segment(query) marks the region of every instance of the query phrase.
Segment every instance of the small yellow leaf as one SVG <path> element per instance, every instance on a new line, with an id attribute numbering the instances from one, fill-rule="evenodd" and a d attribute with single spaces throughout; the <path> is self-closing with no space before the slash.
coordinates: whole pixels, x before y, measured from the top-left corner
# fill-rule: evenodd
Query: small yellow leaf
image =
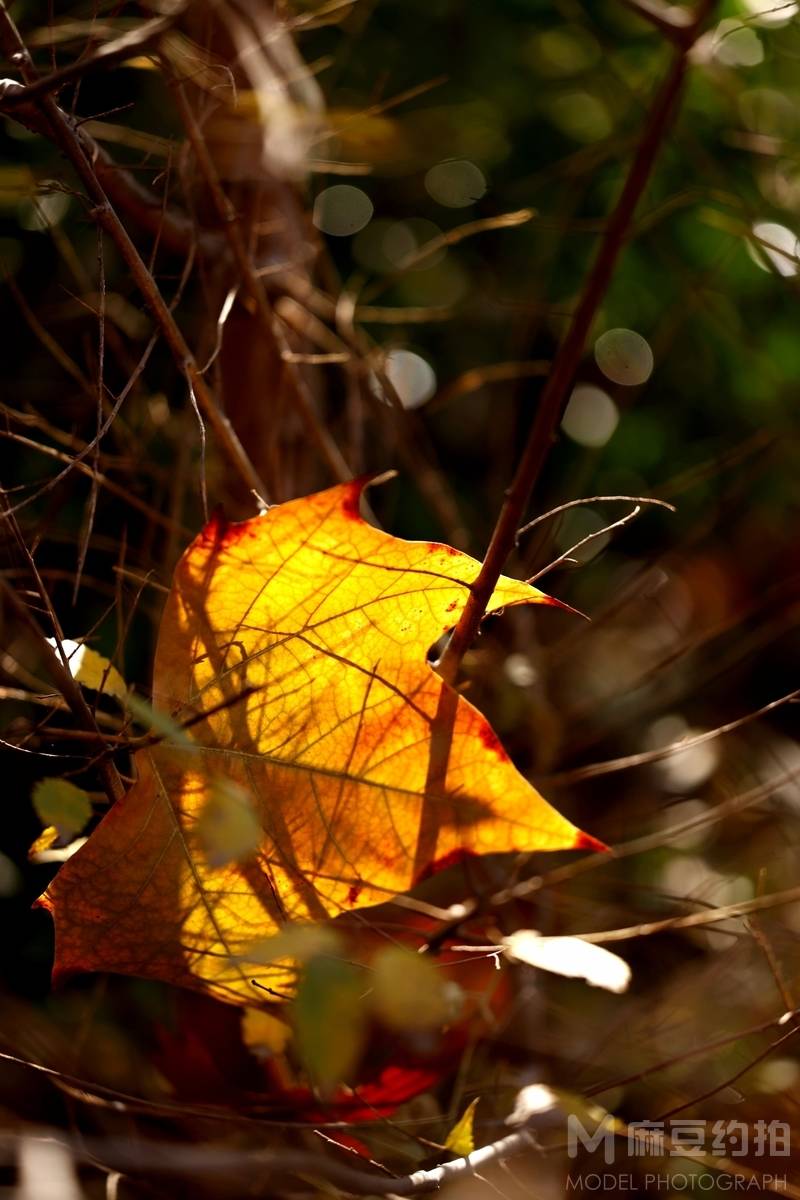
<path id="1" fill-rule="evenodd" d="M 264 832 L 256 813 L 250 796 L 246 789 L 231 780 L 217 778 L 213 782 L 204 805 L 197 819 L 196 832 L 208 865 L 213 868 L 221 868 L 232 862 L 245 861 L 254 855 L 263 837 Z"/>
<path id="2" fill-rule="evenodd" d="M 123 700 L 128 693 L 123 678 L 109 660 L 86 645 L 69 639 L 63 639 L 61 643 L 68 660 L 69 671 L 73 678 L 83 686 Z M 56 639 L 48 638 L 49 644 L 57 649 Z"/>
<path id="3" fill-rule="evenodd" d="M 242 1020 L 242 1035 L 245 1045 L 258 1057 L 272 1057 L 282 1054 L 291 1036 L 291 1029 L 288 1024 L 262 1009 L 245 1007 Z"/>
<path id="4" fill-rule="evenodd" d="M 450 1014 L 450 1006 L 443 978 L 431 959 L 400 946 L 388 946 L 377 953 L 372 963 L 373 970 L 371 1000 L 376 1017 L 391 1028 L 411 1032 L 434 1029 L 443 1026 Z"/>
<path id="5" fill-rule="evenodd" d="M 28 856 L 31 861 L 36 861 L 36 856 L 46 851 L 50 850 L 60 837 L 56 826 L 47 826 L 31 845 L 28 852 Z"/>
<path id="6" fill-rule="evenodd" d="M 45 826 L 55 826 L 59 837 L 65 838 L 81 832 L 92 815 L 91 801 L 87 793 L 66 780 L 54 778 L 46 778 L 39 781 L 33 789 L 32 801 L 37 814 Z"/>
<path id="7" fill-rule="evenodd" d="M 50 863 L 63 863 L 85 844 L 87 839 L 83 837 L 74 838 L 65 843 L 55 826 L 47 826 L 31 845 L 28 851 L 28 861 L 39 865 Z"/>
<path id="8" fill-rule="evenodd" d="M 451 1130 L 445 1142 L 445 1147 L 459 1157 L 463 1157 L 471 1153 L 475 1148 L 473 1128 L 475 1111 L 480 1100 L 479 1096 L 470 1103 L 458 1121 Z"/>
<path id="9" fill-rule="evenodd" d="M 144 55 L 125 60 L 121 66 L 131 69 L 152 70 L 156 69 L 156 63 L 154 58 Z"/>

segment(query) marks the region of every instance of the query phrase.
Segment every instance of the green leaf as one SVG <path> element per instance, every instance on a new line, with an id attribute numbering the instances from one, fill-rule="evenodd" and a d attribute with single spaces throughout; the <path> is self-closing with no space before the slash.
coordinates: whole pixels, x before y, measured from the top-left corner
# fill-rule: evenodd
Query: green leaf
<path id="1" fill-rule="evenodd" d="M 292 1007 L 292 1019 L 297 1049 L 315 1085 L 324 1093 L 352 1077 L 365 1043 L 367 1021 L 364 997 L 366 988 L 364 974 L 349 963 L 333 957 L 321 956 L 312 959 L 307 965 Z"/>
<path id="2" fill-rule="evenodd" d="M 196 830 L 209 866 L 221 868 L 232 862 L 243 861 L 253 857 L 258 848 L 264 833 L 249 793 L 234 781 L 223 778 L 218 778 L 213 781 L 206 801 L 198 817 Z"/>
<path id="3" fill-rule="evenodd" d="M 142 724 L 153 730 L 162 737 L 165 743 L 172 744 L 184 749 L 197 750 L 197 744 L 193 742 L 182 727 L 165 713 L 153 708 L 147 701 L 132 693 L 127 693 L 126 698 L 126 706 L 137 720 Z"/>
<path id="4" fill-rule="evenodd" d="M 451 1004 L 441 974 L 431 959 L 400 946 L 388 946 L 377 953 L 373 961 L 372 994 L 372 1005 L 378 1019 L 389 1028 L 412 1032 L 434 1029 L 443 1025 L 450 1015 Z"/>
<path id="5" fill-rule="evenodd" d="M 81 832 L 93 814 L 89 796 L 85 791 L 65 780 L 56 778 L 45 778 L 37 783 L 33 789 L 32 800 L 35 809 L 44 826 L 54 826 L 61 837 L 67 837 Z"/>

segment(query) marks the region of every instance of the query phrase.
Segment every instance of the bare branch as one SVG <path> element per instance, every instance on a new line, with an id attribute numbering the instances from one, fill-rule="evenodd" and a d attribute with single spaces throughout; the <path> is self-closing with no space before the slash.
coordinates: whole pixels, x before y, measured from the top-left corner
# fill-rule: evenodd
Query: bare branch
<path id="1" fill-rule="evenodd" d="M 692 32 L 693 19 L 691 12 L 662 0 L 619 0 L 625 7 L 655 27 L 664 37 L 678 45 L 683 45 Z"/>
<path id="2" fill-rule="evenodd" d="M 291 359 L 291 349 L 270 305 L 246 247 L 237 215 L 224 190 L 181 81 L 173 79 L 173 88 L 178 109 L 194 153 L 226 237 L 243 286 L 255 307 L 259 322 L 267 338 L 275 344 L 285 364 L 286 375 L 291 385 L 298 412 L 311 441 L 335 478 L 341 481 L 351 478 L 353 474 L 333 439 L 316 414 L 312 395 L 304 377 Z"/>
<path id="3" fill-rule="evenodd" d="M 265 488 L 228 419 L 217 404 L 201 373 L 194 357 L 155 281 L 114 209 L 81 137 L 81 132 L 48 93 L 37 98 L 32 107 L 38 110 L 40 131 L 48 136 L 64 153 L 76 171 L 93 205 L 91 215 L 98 225 L 107 232 L 130 271 L 133 279 L 154 317 L 178 367 L 192 389 L 199 406 L 214 432 L 222 450 L 247 487 L 264 494 Z M 0 43 L 8 57 L 18 65 L 26 85 L 36 83 L 40 77 L 4 2 L 0 0 Z M 0 94 L 0 112 L 4 108 Z"/>
<path id="4" fill-rule="evenodd" d="M 108 67 L 129 58 L 136 52 L 157 44 L 174 23 L 184 5 L 180 5 L 170 16 L 152 19 L 101 46 L 93 53 L 40 78 L 10 95 L 4 102 L 10 108 L 28 104 L 44 95 L 53 93 L 81 78 L 96 67 Z"/>
<path id="5" fill-rule="evenodd" d="M 745 901 L 734 903 L 710 910 L 617 929 L 591 933 L 575 934 L 584 940 L 598 944 L 632 939 L 671 930 L 698 927 L 727 920 L 731 918 L 790 904 L 800 901 L 800 887 L 796 887 Z"/>
<path id="6" fill-rule="evenodd" d="M 63 632 L 32 554 L 23 540 L 15 517 L 6 510 L 3 515 L 26 562 L 39 596 L 51 622 L 56 641 L 56 651 L 51 646 L 33 614 L 14 591 L 1 577 L 0 584 L 13 605 L 37 636 L 40 649 L 64 699 L 82 728 L 90 732 L 99 751 L 97 767 L 110 803 L 120 799 L 124 792 L 124 787 L 116 767 L 108 756 L 106 744 L 78 683 L 73 679 L 63 644 Z M 1 493 L 3 508 L 7 508 L 5 496 Z"/>
<path id="7" fill-rule="evenodd" d="M 325 1156 L 298 1150 L 254 1150 L 232 1148 L 228 1145 L 172 1143 L 121 1139 L 71 1138 L 59 1130 L 38 1129 L 0 1136 L 0 1154 L 11 1160 L 21 1140 L 43 1140 L 64 1147 L 77 1161 L 106 1164 L 122 1172 L 139 1172 L 144 1169 L 171 1175 L 227 1175 L 237 1171 L 280 1173 L 301 1177 L 308 1176 L 327 1181 L 350 1195 L 415 1196 L 437 1191 L 447 1183 L 474 1176 L 479 1169 L 531 1151 L 537 1145 L 530 1129 L 518 1130 L 468 1155 L 429 1169 L 398 1177 L 359 1169 Z"/>
<path id="8" fill-rule="evenodd" d="M 630 234 L 635 213 L 678 107 L 688 66 L 690 40 L 676 51 L 670 68 L 653 101 L 641 137 L 616 206 L 608 222 L 600 247 L 566 334 L 558 350 L 539 399 L 537 413 L 514 478 L 508 490 L 479 573 L 471 587 L 467 601 L 437 668 L 446 684 L 454 685 L 462 658 L 476 635 L 506 560 L 513 549 L 523 512 L 546 460 L 578 370 L 589 330 L 609 285 L 620 254 Z M 433 728 L 426 794 L 432 798 L 423 804 L 414 866 L 418 874 L 434 856 L 438 831 L 436 796 L 442 791 L 449 760 L 455 711 L 454 692 L 445 686 L 442 690 Z M 698 35 L 716 0 L 701 0 L 692 27 L 693 38 Z"/>
<path id="9" fill-rule="evenodd" d="M 556 773 L 548 777 L 550 781 L 560 784 L 569 784 L 606 774 L 660 761 L 674 754 L 682 753 L 733 731 L 786 704 L 800 699 L 800 688 L 779 698 L 744 716 L 692 737 L 686 738 L 657 749 L 588 765 L 568 771 Z"/>

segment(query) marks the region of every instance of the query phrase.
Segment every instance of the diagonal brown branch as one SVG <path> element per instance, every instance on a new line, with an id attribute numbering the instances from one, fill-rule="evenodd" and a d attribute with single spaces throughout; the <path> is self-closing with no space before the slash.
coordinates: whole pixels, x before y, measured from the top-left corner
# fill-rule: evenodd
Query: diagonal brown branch
<path id="1" fill-rule="evenodd" d="M 635 213 L 677 111 L 687 70 L 691 47 L 714 8 L 717 0 L 700 0 L 689 35 L 674 52 L 671 66 L 653 100 L 630 168 L 565 336 L 557 352 L 540 397 L 534 423 L 513 480 L 508 489 L 480 571 L 471 588 L 462 613 L 437 667 L 446 684 L 454 685 L 463 656 L 475 638 L 504 565 L 513 548 L 526 505 L 549 453 L 582 358 L 589 330 L 610 283 L 620 255 L 629 236 Z M 447 686 L 441 692 L 440 709 L 434 723 L 426 794 L 434 798 L 443 788 L 449 760 L 454 706 L 451 692 Z M 438 833 L 435 798 L 423 810 L 415 860 L 418 875 L 433 857 Z"/>
<path id="2" fill-rule="evenodd" d="M 654 99 L 631 166 L 565 337 L 558 350 L 540 398 L 536 417 L 514 478 L 508 490 L 479 575 L 439 666 L 440 674 L 452 684 L 464 653 L 473 641 L 504 563 L 513 549 L 523 512 L 553 443 L 555 433 L 580 364 L 589 330 L 609 285 L 618 260 L 628 238 L 635 212 L 677 110 L 688 65 L 690 41 L 676 51 L 669 71 Z M 696 37 L 717 0 L 703 0 L 692 28 Z"/>

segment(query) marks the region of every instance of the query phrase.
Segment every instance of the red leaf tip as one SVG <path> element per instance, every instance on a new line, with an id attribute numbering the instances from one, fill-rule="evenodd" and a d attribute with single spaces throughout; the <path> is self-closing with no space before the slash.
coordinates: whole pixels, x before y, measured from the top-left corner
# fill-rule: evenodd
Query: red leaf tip
<path id="1" fill-rule="evenodd" d="M 588 616 L 579 610 L 549 595 L 543 595 L 540 603 L 554 607 L 571 614 L 579 617 L 584 620 L 588 621 L 592 620 Z"/>
<path id="2" fill-rule="evenodd" d="M 574 849 L 579 850 L 584 850 L 602 853 L 612 853 L 611 848 L 598 839 L 583 831 L 579 831 L 576 837 L 574 845 Z"/>
<path id="3" fill-rule="evenodd" d="M 369 487 L 376 486 L 395 478 L 397 472 L 392 470 L 379 473 L 370 473 L 359 476 L 342 485 L 343 491 L 342 510 L 348 517 L 358 520 L 362 520 L 360 509 L 360 502 L 363 492 Z"/>

